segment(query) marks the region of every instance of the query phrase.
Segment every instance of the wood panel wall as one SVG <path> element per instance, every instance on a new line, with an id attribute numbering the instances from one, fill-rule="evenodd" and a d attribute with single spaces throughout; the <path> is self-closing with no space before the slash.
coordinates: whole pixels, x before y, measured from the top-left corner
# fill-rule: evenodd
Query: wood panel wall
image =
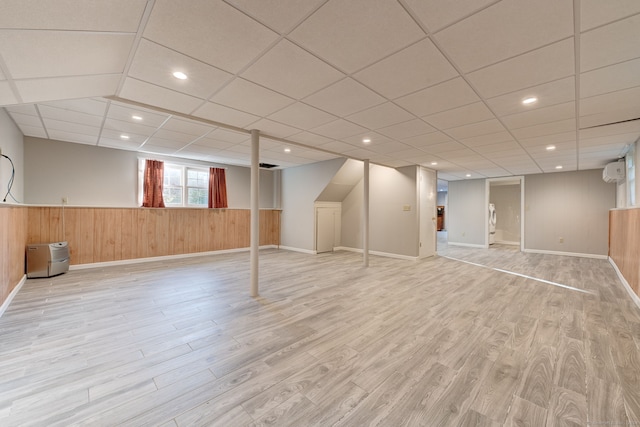
<path id="1" fill-rule="evenodd" d="M 635 209 L 615 210 L 611 210 L 609 214 L 609 255 L 614 261 L 629 284 L 636 294 L 640 296 L 640 209 L 636 208 Z"/>
<path id="2" fill-rule="evenodd" d="M 0 305 L 3 304 L 9 295 L 25 274 L 24 264 L 25 254 L 25 247 L 27 239 L 27 225 L 28 213 L 27 208 L 23 207 L 5 206 L 0 206 Z"/>
<path id="3" fill-rule="evenodd" d="M 105 208 L 84 208 L 68 207 L 64 209 L 64 235 L 63 229 L 62 207 L 28 207 L 28 243 L 45 243 L 66 240 L 69 244 L 72 265 L 222 250 L 250 247 L 250 210 L 234 209 L 187 209 Z M 260 210 L 260 245 L 280 245 L 280 210 Z"/>

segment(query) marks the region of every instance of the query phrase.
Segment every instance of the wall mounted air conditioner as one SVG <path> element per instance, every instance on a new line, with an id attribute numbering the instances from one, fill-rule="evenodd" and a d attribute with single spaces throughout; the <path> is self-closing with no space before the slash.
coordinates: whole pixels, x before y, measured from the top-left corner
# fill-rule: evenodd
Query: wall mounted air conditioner
<path id="1" fill-rule="evenodd" d="M 615 182 L 621 180 L 625 178 L 625 161 L 615 162 L 607 164 L 603 170 L 603 180 L 608 183 Z"/>

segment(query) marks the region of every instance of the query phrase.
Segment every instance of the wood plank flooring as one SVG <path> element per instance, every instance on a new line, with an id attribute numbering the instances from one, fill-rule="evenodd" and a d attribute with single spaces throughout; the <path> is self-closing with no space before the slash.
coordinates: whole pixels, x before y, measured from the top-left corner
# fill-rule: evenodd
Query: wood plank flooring
<path id="1" fill-rule="evenodd" d="M 521 253 L 511 247 L 497 245 L 491 249 L 441 248 L 441 256 L 415 262 L 371 256 L 369 269 L 361 266 L 361 255 L 344 252 L 314 256 L 279 250 L 261 252 L 261 297 L 249 298 L 249 258 L 247 253 L 230 254 L 75 271 L 54 278 L 28 280 L 0 321 L 0 426 L 124 425 L 129 426 L 308 426 L 475 426 L 640 425 L 640 311 L 631 301 L 607 261 Z M 512 271 L 587 291 L 581 292 L 498 271 L 493 268 Z"/>

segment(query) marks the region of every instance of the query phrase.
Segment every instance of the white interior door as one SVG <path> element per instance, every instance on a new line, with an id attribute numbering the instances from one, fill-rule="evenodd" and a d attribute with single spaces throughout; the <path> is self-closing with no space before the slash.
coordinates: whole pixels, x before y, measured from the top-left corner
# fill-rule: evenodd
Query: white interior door
<path id="1" fill-rule="evenodd" d="M 319 253 L 333 251 L 335 240 L 335 209 L 318 207 L 316 210 L 316 252 Z"/>
<path id="2" fill-rule="evenodd" d="M 436 255 L 436 236 L 437 218 L 436 214 L 437 192 L 437 178 L 435 172 L 424 168 L 420 168 L 419 197 L 420 197 L 419 230 L 420 239 L 419 248 L 419 257 L 427 257 Z"/>

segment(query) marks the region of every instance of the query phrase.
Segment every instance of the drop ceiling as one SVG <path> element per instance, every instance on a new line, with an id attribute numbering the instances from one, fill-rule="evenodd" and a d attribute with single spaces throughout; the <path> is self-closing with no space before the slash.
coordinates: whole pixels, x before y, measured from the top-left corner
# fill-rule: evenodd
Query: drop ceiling
<path id="1" fill-rule="evenodd" d="M 262 133 L 260 161 L 290 167 L 343 156 L 395 167 L 418 164 L 435 169 L 441 179 L 454 180 L 600 168 L 620 156 L 640 135 L 640 100 L 640 3 L 636 0 L 462 0 L 450 3 L 438 0 L 148 0 L 2 0 L 0 18 L 0 102 L 25 135 L 77 143 L 222 163 L 249 165 L 251 128 Z M 180 81 L 171 74 L 182 70 L 189 78 Z M 536 96 L 537 102 L 523 106 L 522 99 Z"/>

